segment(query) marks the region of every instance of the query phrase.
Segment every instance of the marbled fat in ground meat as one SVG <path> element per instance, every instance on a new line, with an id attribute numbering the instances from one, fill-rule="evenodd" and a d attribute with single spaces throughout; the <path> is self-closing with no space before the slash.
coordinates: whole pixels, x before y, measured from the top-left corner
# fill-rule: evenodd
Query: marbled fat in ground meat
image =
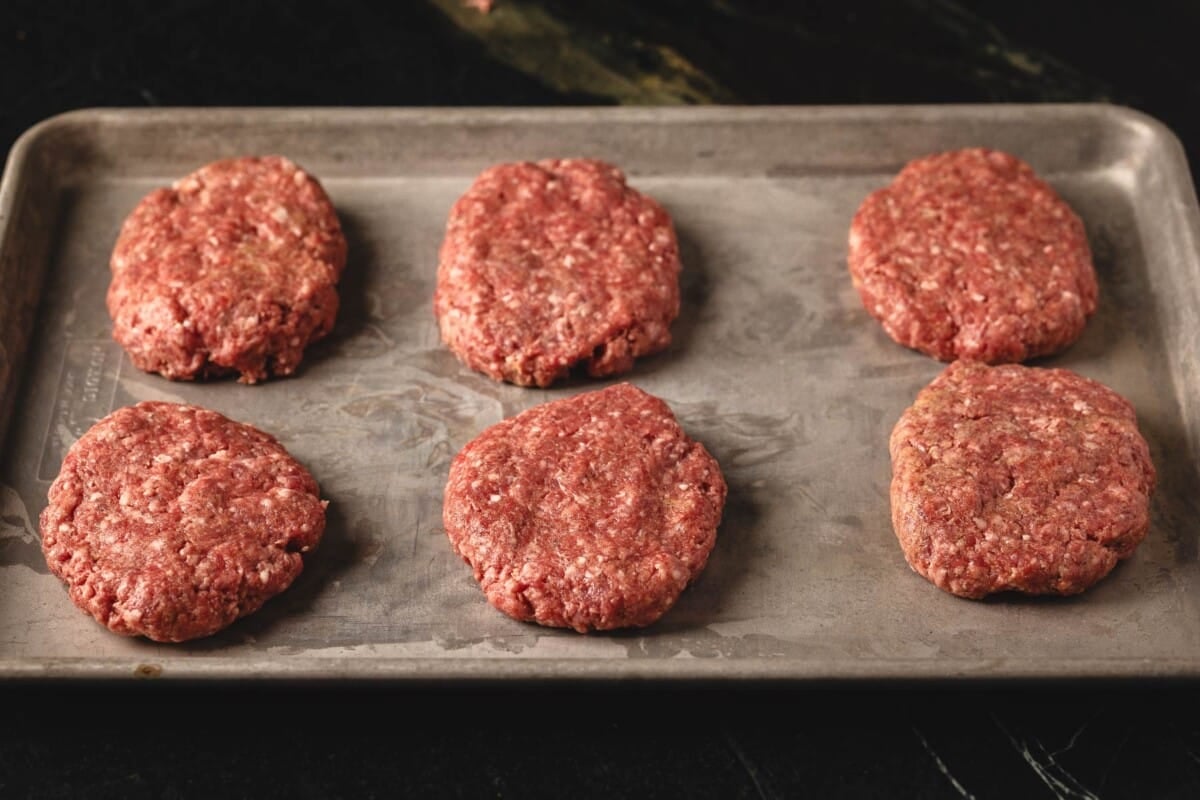
<path id="1" fill-rule="evenodd" d="M 976 148 L 932 155 L 909 163 L 888 186 L 869 195 L 853 217 L 849 238 L 849 271 L 864 305 L 895 341 L 945 361 L 966 358 L 992 363 L 1017 362 L 1062 350 L 1078 338 L 1097 305 L 1097 282 L 1083 223 L 1059 195 L 1024 162 L 1003 152 Z"/>
<path id="2" fill-rule="evenodd" d="M 345 265 L 347 246 L 334 207 L 318 181 L 283 156 L 236 158 L 215 162 L 142 199 L 123 224 L 111 258 L 112 281 L 106 297 L 115 336 L 138 368 L 183 380 L 235 373 L 247 383 L 295 372 L 306 346 L 332 330 L 338 308 L 337 284 Z"/>
<path id="3" fill-rule="evenodd" d="M 302 571 L 304 554 L 316 547 L 324 532 L 326 503 L 320 500 L 316 481 L 272 436 L 208 410 L 174 403 L 146 402 L 117 410 L 96 424 L 71 447 L 49 492 L 49 503 L 40 517 L 43 551 L 50 570 L 67 584 L 72 602 L 113 631 L 171 643 L 208 636 L 261 607 L 269 599 L 287 588 Z"/>
<path id="4" fill-rule="evenodd" d="M 993 367 L 965 360 L 950 365 L 919 395 L 894 428 L 889 442 L 893 468 L 891 495 L 893 525 L 906 559 L 917 572 L 950 593 L 974 599 L 1002 591 L 1067 595 L 1081 592 L 1108 574 L 1121 559 L 1130 557 L 1149 529 L 1149 500 L 1157 477 L 1131 405 L 1111 389 L 1066 370 L 1007 365 Z"/>
<path id="5" fill-rule="evenodd" d="M 452 463 L 444 501 L 444 526 L 454 548 L 472 568 L 490 604 L 512 617 L 583 632 L 652 624 L 662 616 L 703 569 L 716 540 L 727 489 L 717 461 L 683 432 L 666 403 L 630 385 L 623 384 L 540 405 L 491 427 L 463 448 Z"/>
<path id="6" fill-rule="evenodd" d="M 670 345 L 670 327 L 680 308 L 678 244 L 670 216 L 657 202 L 626 185 L 625 175 L 615 167 L 597 160 L 575 159 L 497 165 L 483 172 L 451 209 L 439 260 L 434 306 L 443 341 L 466 365 L 495 379 L 525 386 L 548 386 L 581 364 L 591 376 L 607 376 L 629 371 L 636 357 L 658 352 Z"/>

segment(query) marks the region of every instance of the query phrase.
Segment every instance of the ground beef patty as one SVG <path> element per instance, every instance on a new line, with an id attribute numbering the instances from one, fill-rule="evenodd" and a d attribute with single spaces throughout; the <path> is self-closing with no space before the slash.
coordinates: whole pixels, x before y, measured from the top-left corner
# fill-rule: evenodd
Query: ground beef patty
<path id="1" fill-rule="evenodd" d="M 591 376 L 607 376 L 629 371 L 636 357 L 663 350 L 670 342 L 669 324 L 677 317 L 680 305 L 678 245 L 670 217 L 658 203 L 627 186 L 621 170 L 596 160 L 549 160 L 536 163 L 501 164 L 485 171 L 452 207 L 440 255 L 434 305 L 443 341 L 467 365 L 496 379 L 526 386 L 548 386 L 581 363 Z"/>
<path id="2" fill-rule="evenodd" d="M 471 565 L 489 603 L 513 618 L 582 631 L 649 625 L 666 612 L 704 567 L 713 546 L 727 491 L 720 467 L 703 446 L 687 437 L 664 402 L 626 383 L 538 406 L 487 429 L 458 454 L 452 464 L 444 500 L 444 524 L 454 549 Z"/>
<path id="3" fill-rule="evenodd" d="M 106 301 L 114 323 L 113 334 L 138 368 L 174 379 L 190 379 L 236 373 L 249 384 L 274 375 L 289 375 L 298 367 L 305 346 L 331 331 L 339 305 L 336 287 L 346 259 L 346 244 L 335 210 L 319 183 L 284 157 L 232 158 L 209 164 L 167 188 L 154 191 L 139 203 L 122 226 L 111 260 L 112 279 Z"/>
<path id="4" fill-rule="evenodd" d="M 1081 592 L 1109 573 L 1119 560 L 1130 556 L 1148 532 L 1149 498 L 1157 477 L 1130 403 L 1105 386 L 1062 369 L 1042 369 L 1013 365 L 993 367 L 965 360 L 950 365 L 924 390 L 895 426 L 889 444 L 894 469 L 891 494 L 893 524 L 907 561 L 916 571 L 950 593 L 971 598 L 1008 590 L 1034 594 L 1072 594 Z"/>
<path id="5" fill-rule="evenodd" d="M 169 403 L 146 402 L 117 410 L 96 424 L 69 450 L 40 519 L 43 551 L 51 571 L 65 581 L 75 604 L 115 632 L 173 643 L 210 635 L 262 606 L 265 601 L 287 588 L 303 569 L 302 555 L 318 544 L 324 530 L 325 508 L 313 478 L 272 436 L 202 408 Z"/>
<path id="6" fill-rule="evenodd" d="M 871 194 L 856 212 L 849 234 L 849 270 L 866 309 L 895 341 L 945 361 L 968 357 L 990 363 L 1017 362 L 1058 351 L 1077 339 L 1097 304 L 1097 282 L 1083 224 L 1062 199 L 1023 162 L 1009 154 L 983 149 L 969 149 L 930 156 L 909 163 L 889 186 Z"/>

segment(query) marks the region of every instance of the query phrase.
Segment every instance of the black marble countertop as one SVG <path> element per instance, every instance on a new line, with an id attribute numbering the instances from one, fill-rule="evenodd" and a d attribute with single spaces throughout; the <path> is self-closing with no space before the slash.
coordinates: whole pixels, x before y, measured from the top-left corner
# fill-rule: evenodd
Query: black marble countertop
<path id="1" fill-rule="evenodd" d="M 653 797 L 1188 798 L 1200 796 L 1200 686 L 1190 683 L 1111 683 L 666 686 L 631 682 L 604 687 L 211 686 L 11 684 L 0 686 L 0 797 Z M 947 0 L 806 3 L 718 0 L 498 0 L 487 15 L 459 0 L 405 0 L 401 2 L 211 3 L 183 0 L 127 3 L 118 12 L 98 3 L 9 0 L 0 12 L 0 150 L 36 121 L 65 110 L 99 106 L 325 105 L 810 104 L 1099 101 L 1131 106 L 1160 119 L 1180 137 L 1193 165 L 1200 154 L 1200 4 L 1154 0 L 1108 9 L 1089 3 L 954 2 Z"/>

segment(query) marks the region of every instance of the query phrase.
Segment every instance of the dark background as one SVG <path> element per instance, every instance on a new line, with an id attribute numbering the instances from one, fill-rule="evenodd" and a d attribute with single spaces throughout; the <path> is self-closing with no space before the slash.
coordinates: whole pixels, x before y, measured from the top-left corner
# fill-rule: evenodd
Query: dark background
<path id="1" fill-rule="evenodd" d="M 630 682 L 609 686 L 191 686 L 0 685 L 0 797 L 649 797 L 1200 798 L 1200 687 L 1190 683 L 1061 683 L 1036 684 L 667 686 Z M 272 105 L 513 105 L 732 103 L 806 104 L 1097 101 L 1133 106 L 1162 120 L 1180 137 L 1193 165 L 1200 154 L 1200 3 L 1152 0 L 1110 9 L 1092 3 L 952 2 L 946 0 L 822 3 L 698 0 L 592 2 L 503 0 L 486 16 L 456 0 L 399 0 L 393 3 L 319 2 L 206 3 L 193 0 L 127 3 L 117 13 L 97 3 L 7 1 L 0 9 L 0 151 L 33 123 L 62 111 L 93 106 Z"/>

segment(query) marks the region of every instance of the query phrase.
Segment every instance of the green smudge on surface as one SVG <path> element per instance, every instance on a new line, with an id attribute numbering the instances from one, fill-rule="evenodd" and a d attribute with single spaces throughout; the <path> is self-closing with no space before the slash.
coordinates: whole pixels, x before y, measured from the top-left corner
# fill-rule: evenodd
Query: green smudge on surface
<path id="1" fill-rule="evenodd" d="M 511 0 L 497 4 L 487 15 L 459 0 L 429 0 L 456 25 L 479 40 L 491 57 L 540 81 L 557 91 L 594 94 L 621 104 L 671 105 L 734 102 L 735 94 L 703 72 L 671 46 L 635 38 L 617 41 L 609 34 L 574 29 L 550 11 L 534 3 Z"/>

